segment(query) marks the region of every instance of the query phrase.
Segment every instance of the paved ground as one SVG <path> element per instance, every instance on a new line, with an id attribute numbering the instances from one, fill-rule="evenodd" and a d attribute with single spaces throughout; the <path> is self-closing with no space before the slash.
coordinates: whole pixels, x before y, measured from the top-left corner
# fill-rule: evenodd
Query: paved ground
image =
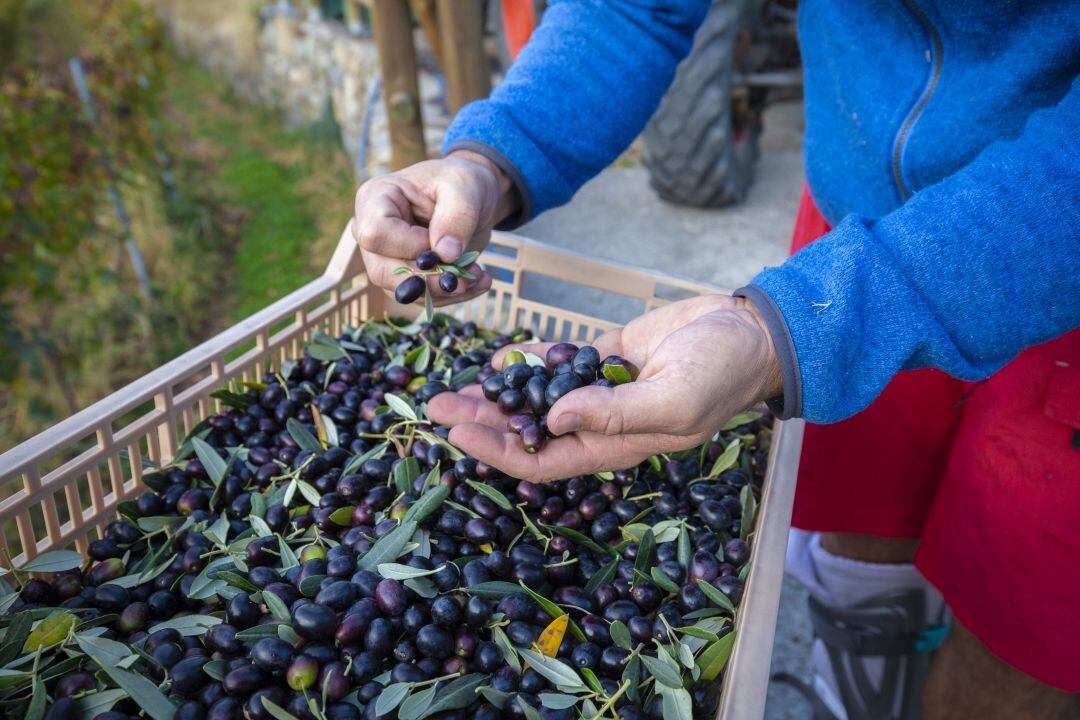
<path id="1" fill-rule="evenodd" d="M 767 113 L 756 180 L 745 203 L 731 209 L 705 210 L 678 207 L 660 201 L 648 187 L 647 172 L 630 158 L 619 162 L 586 185 L 569 205 L 550 212 L 520 229 L 520 233 L 552 244 L 733 289 L 751 279 L 763 266 L 778 264 L 784 259 L 803 179 L 801 151 L 802 119 L 800 103 L 786 103 L 772 106 Z M 810 629 L 805 613 L 805 591 L 791 580 L 784 585 L 772 670 L 783 670 L 805 678 Z M 767 720 L 790 720 L 809 717 L 809 710 L 792 690 L 776 685 L 769 692 L 766 715 Z M 598 298 L 585 293 L 567 295 L 565 289 L 538 284 L 529 294 L 564 307 L 596 311 Z M 601 313 L 623 322 L 633 315 L 633 309 L 611 298 L 600 299 Z"/>

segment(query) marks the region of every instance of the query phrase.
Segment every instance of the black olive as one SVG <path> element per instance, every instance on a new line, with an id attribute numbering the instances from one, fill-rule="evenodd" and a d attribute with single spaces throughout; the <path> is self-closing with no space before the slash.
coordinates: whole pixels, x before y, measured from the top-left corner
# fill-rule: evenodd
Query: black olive
<path id="1" fill-rule="evenodd" d="M 297 633 L 306 638 L 328 640 L 333 638 L 337 627 L 337 617 L 333 610 L 325 606 L 313 602 L 293 609 L 292 615 L 293 627 Z"/>
<path id="2" fill-rule="evenodd" d="M 208 678 L 203 669 L 207 659 L 200 657 L 191 657 L 178 661 L 170 668 L 169 673 L 172 679 L 172 690 L 182 695 L 191 696 L 201 688 Z"/>
<path id="3" fill-rule="evenodd" d="M 426 289 L 426 284 L 423 278 L 413 274 L 401 282 L 397 287 L 395 291 L 395 298 L 398 303 L 405 305 L 413 303 L 423 295 Z"/>

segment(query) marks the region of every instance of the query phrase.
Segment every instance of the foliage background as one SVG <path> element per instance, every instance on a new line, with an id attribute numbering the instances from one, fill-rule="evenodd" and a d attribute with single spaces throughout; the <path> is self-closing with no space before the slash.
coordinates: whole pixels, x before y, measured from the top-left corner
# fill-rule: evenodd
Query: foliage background
<path id="1" fill-rule="evenodd" d="M 323 130 L 287 131 L 273 116 L 232 96 L 224 84 L 172 52 L 155 17 L 137 0 L 0 0 L 0 441 L 0 452 L 98 399 L 307 281 L 325 261 L 350 207 L 354 185 L 348 161 Z M 112 155 L 137 242 L 146 258 L 155 299 L 147 303 L 139 294 L 107 188 L 101 152 Z M 71 57 L 79 57 L 85 65 L 103 131 L 97 133 L 85 118 L 67 68 Z"/>

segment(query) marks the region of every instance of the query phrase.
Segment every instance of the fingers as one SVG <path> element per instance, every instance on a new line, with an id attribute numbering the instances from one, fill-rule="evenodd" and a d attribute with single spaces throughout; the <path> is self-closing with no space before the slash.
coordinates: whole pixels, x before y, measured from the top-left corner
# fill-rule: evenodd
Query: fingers
<path id="1" fill-rule="evenodd" d="M 437 275 L 426 278 L 434 305 L 443 306 L 468 300 L 487 292 L 492 283 L 492 275 L 475 264 L 469 266 L 469 271 L 475 276 L 475 280 L 467 281 L 463 278 L 459 278 L 459 283 L 453 293 L 447 293 L 439 287 Z M 408 274 L 395 274 L 396 270 L 403 266 L 415 267 L 414 263 L 372 253 L 362 248 L 361 254 L 369 280 L 392 296 L 397 286 L 407 278 Z"/>
<path id="2" fill-rule="evenodd" d="M 412 259 L 429 248 L 429 237 L 427 229 L 415 224 L 411 209 L 404 197 L 393 197 L 401 194 L 400 189 L 391 184 L 365 193 L 358 193 L 355 218 L 352 226 L 354 237 L 364 250 L 377 255 L 401 259 Z"/>
<path id="3" fill-rule="evenodd" d="M 587 386 L 566 394 L 552 407 L 547 416 L 549 430 L 556 435 L 582 431 L 587 431 L 610 435 L 660 433 L 681 433 L 687 424 L 682 415 L 689 412 L 688 408 L 675 406 L 670 401 L 672 395 L 665 390 L 663 380 L 641 380 L 609 388 L 594 386 Z"/>
<path id="4" fill-rule="evenodd" d="M 435 204 L 428 231 L 428 239 L 430 246 L 438 255 L 442 261 L 448 263 L 456 261 L 462 254 L 470 240 L 477 232 L 479 221 L 479 214 L 484 204 L 482 198 L 478 197 L 475 187 L 457 182 L 444 182 L 437 185 L 435 189 Z"/>
<path id="5" fill-rule="evenodd" d="M 480 424 L 499 431 L 506 430 L 507 417 L 500 412 L 495 404 L 488 401 L 482 396 L 479 384 L 463 389 L 460 393 L 445 392 L 435 396 L 427 404 L 428 417 L 437 424 L 454 426 L 473 423 Z"/>
<path id="6" fill-rule="evenodd" d="M 539 453 L 529 454 L 521 447 L 520 438 L 512 433 L 502 432 L 485 424 L 468 423 L 452 428 L 449 438 L 451 443 L 473 457 L 492 466 L 513 477 L 534 482 L 548 482 L 601 471 L 621 469 L 637 464 L 655 452 L 664 452 L 668 442 L 662 437 L 612 437 L 586 433 L 553 439 Z M 651 449 L 652 444 L 659 445 L 658 449 Z"/>

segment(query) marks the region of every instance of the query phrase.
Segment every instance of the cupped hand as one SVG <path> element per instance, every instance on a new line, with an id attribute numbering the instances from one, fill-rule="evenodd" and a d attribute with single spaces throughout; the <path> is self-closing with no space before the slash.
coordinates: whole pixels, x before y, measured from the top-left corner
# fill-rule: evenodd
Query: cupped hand
<path id="1" fill-rule="evenodd" d="M 540 482 L 632 466 L 657 453 L 688 449 L 704 442 L 737 413 L 781 392 L 779 366 L 772 340 L 757 309 L 745 299 L 712 294 L 675 303 L 639 316 L 624 327 L 602 334 L 594 343 L 601 357 L 613 354 L 623 356 L 641 369 L 637 381 L 612 387 L 589 386 L 567 393 L 548 411 L 548 429 L 557 436 L 535 455 L 524 452 L 518 436 L 506 431 L 507 417 L 481 395 L 478 385 L 459 393 L 442 393 L 428 402 L 428 415 L 436 422 L 451 425 L 450 441 L 468 454 L 517 478 Z M 543 357 L 550 344 L 515 346 Z M 507 347 L 493 357 L 494 366 L 501 369 Z"/>
<path id="2" fill-rule="evenodd" d="M 467 249 L 482 250 L 489 242 L 491 229 L 516 209 L 517 192 L 509 178 L 486 157 L 467 151 L 458 151 L 440 159 L 421 162 L 396 172 L 366 181 L 357 191 L 351 230 L 359 245 L 369 279 L 390 294 L 408 275 L 395 275 L 393 271 L 404 265 L 415 268 L 414 260 L 421 252 L 432 249 L 445 264 L 457 261 Z M 434 304 L 441 305 L 463 301 L 486 292 L 491 286 L 491 276 L 474 263 L 468 269 L 475 279 L 460 283 L 452 294 L 439 289 L 437 276 L 428 277 L 428 285 Z"/>

